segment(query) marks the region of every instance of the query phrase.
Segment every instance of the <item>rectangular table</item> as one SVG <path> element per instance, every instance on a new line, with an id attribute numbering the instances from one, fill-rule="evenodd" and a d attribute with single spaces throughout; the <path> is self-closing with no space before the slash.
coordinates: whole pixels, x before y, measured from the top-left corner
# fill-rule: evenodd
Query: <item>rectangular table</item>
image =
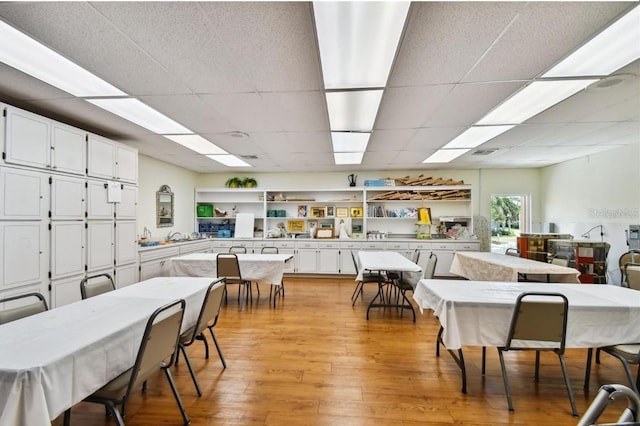
<path id="1" fill-rule="evenodd" d="M 284 275 L 285 263 L 289 261 L 293 258 L 293 254 L 241 254 L 237 254 L 241 273 L 244 280 L 256 282 L 260 284 L 267 284 L 280 286 Z M 177 257 L 171 258 L 169 268 L 171 276 L 212 277 L 217 277 L 216 253 L 193 253 Z"/>
<path id="2" fill-rule="evenodd" d="M 517 296 L 525 291 L 552 292 L 561 293 L 567 297 L 569 305 L 566 341 L 566 348 L 591 348 L 623 343 L 640 342 L 640 292 L 612 285 L 593 285 L 526 283 L 511 283 L 507 285 L 503 282 L 442 280 L 420 280 L 413 296 L 421 310 L 431 309 L 442 325 L 442 342 L 456 360 L 463 371 L 463 393 L 465 389 L 464 360 L 457 360 L 452 350 L 458 350 L 460 355 L 462 346 L 502 346 L 506 344 L 511 319 Z"/>
<path id="3" fill-rule="evenodd" d="M 471 280 L 482 281 L 502 281 L 517 282 L 520 275 L 530 278 L 533 275 L 541 275 L 545 277 L 547 282 L 579 283 L 579 273 L 576 269 L 498 253 L 488 252 L 456 252 L 450 268 L 451 273 Z"/>
<path id="4" fill-rule="evenodd" d="M 409 282 L 417 283 L 423 275 L 422 268 L 418 265 L 397 252 L 391 251 L 359 251 L 358 255 L 360 266 L 358 275 L 356 280 L 361 280 L 363 272 L 381 273 L 385 273 L 389 271 L 397 272 L 401 274 L 403 278 Z M 412 303 L 406 297 L 403 292 L 400 292 L 404 303 L 392 303 L 388 297 L 385 301 L 384 289 L 385 281 L 381 279 L 378 283 L 378 291 L 376 295 L 369 304 L 367 310 L 367 320 L 369 317 L 369 310 L 373 307 L 394 307 L 402 309 L 411 309 L 413 316 L 413 320 L 415 323 L 415 314 Z M 378 304 L 375 300 L 379 300 Z"/>
<path id="5" fill-rule="evenodd" d="M 183 278 L 162 277 L 155 278 L 107 293 L 12 322 L 0 326 L 0 425 L 46 425 L 66 410 L 82 400 L 133 365 L 138 351 L 146 323 L 153 312 L 159 307 L 169 302 L 180 298 L 186 301 L 185 314 L 182 326 L 183 331 L 195 323 L 211 278 Z"/>

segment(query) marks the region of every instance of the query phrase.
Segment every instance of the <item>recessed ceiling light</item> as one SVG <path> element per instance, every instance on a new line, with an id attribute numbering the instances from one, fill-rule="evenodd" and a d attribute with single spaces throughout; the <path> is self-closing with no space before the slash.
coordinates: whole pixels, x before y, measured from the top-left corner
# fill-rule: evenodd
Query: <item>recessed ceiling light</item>
<path id="1" fill-rule="evenodd" d="M 334 152 L 365 152 L 371 133 L 347 132 L 333 132 L 331 133 L 333 149 Z"/>
<path id="2" fill-rule="evenodd" d="M 200 154 L 228 154 L 228 153 L 214 144 L 199 135 L 163 135 L 167 138 L 196 152 Z"/>
<path id="3" fill-rule="evenodd" d="M 331 131 L 372 131 L 383 91 L 381 90 L 366 90 L 364 91 L 353 91 L 327 92 L 326 97 Z"/>
<path id="4" fill-rule="evenodd" d="M 230 167 L 252 167 L 251 165 L 245 162 L 239 158 L 233 155 L 228 154 L 226 155 L 205 155 L 209 158 Z"/>
<path id="5" fill-rule="evenodd" d="M 334 155 L 334 160 L 336 165 L 357 164 L 361 164 L 364 152 L 335 152 Z"/>
<path id="6" fill-rule="evenodd" d="M 502 126 L 475 126 L 468 129 L 457 137 L 442 147 L 443 149 L 458 148 L 474 148 L 503 133 L 515 127 L 514 125 L 504 125 Z"/>
<path id="7" fill-rule="evenodd" d="M 421 163 L 447 163 L 471 150 L 469 149 L 440 149 L 427 158 Z"/>
<path id="8" fill-rule="evenodd" d="M 128 120 L 157 134 L 192 134 L 195 133 L 135 98 L 114 98 L 110 99 L 85 99 L 89 102 L 112 113 Z"/>

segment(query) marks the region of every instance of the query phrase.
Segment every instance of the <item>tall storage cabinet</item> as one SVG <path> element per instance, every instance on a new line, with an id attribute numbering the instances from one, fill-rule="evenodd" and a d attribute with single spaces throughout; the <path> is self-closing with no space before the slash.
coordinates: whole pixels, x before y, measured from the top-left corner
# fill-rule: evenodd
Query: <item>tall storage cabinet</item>
<path id="1" fill-rule="evenodd" d="M 135 149 L 50 119 L 4 104 L 0 104 L 3 114 L 0 124 L 0 140 L 4 162 L 0 163 L 0 282 L 0 297 L 37 291 L 46 296 L 51 307 L 63 305 L 80 299 L 79 283 L 88 273 L 107 272 L 115 276 L 119 287 L 138 281 L 136 230 L 137 182 L 137 153 Z M 121 202 L 109 202 L 107 195 L 108 185 L 120 185 L 122 192 Z M 104 144 L 97 149 L 88 141 L 93 138 Z M 88 154 L 88 145 L 92 146 L 92 158 Z"/>
<path id="2" fill-rule="evenodd" d="M 581 273 L 578 277 L 581 283 L 592 284 L 607 284 L 607 278 L 606 274 L 607 268 L 607 258 L 610 247 L 610 243 L 586 240 L 574 240 L 552 239 L 549 242 L 550 256 L 565 258 L 569 260 L 569 266 L 577 269 Z"/>

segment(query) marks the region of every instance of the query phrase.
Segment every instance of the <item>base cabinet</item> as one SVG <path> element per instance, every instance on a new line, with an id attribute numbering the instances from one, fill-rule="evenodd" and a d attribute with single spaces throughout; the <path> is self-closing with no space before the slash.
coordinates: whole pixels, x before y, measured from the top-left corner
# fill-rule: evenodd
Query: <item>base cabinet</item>
<path id="1" fill-rule="evenodd" d="M 48 265 L 47 226 L 40 221 L 26 222 L 0 222 L 0 291 L 10 289 L 32 285 L 46 286 Z"/>
<path id="2" fill-rule="evenodd" d="M 51 280 L 50 295 L 51 293 L 50 308 L 55 308 L 72 303 L 76 302 L 81 300 L 80 282 L 85 276 L 84 274 L 55 280 Z"/>

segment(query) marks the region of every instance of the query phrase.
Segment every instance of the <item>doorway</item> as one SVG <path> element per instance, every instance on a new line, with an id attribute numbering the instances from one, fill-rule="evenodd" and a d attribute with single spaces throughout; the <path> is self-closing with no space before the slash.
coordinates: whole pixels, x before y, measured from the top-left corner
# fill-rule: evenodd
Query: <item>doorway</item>
<path id="1" fill-rule="evenodd" d="M 521 194 L 502 194 L 491 196 L 491 252 L 504 253 L 507 248 L 517 248 L 517 238 L 521 232 L 527 232 L 529 221 L 529 195 Z"/>

